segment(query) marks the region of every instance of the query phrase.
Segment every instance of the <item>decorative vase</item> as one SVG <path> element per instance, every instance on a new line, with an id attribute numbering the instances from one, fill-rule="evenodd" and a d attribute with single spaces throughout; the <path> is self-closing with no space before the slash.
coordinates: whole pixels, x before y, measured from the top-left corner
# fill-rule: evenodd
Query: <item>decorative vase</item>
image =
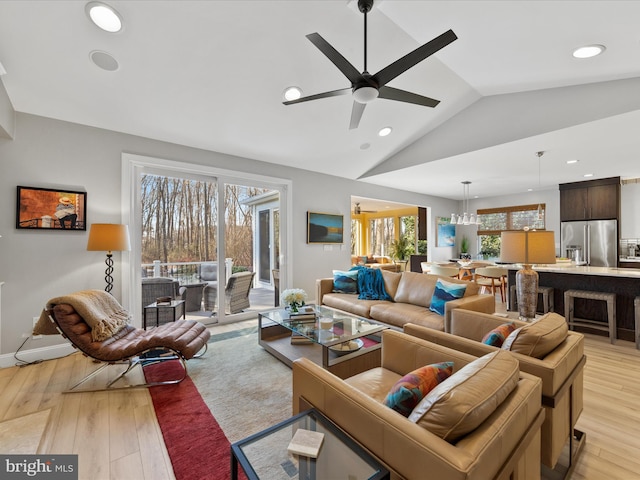
<path id="1" fill-rule="evenodd" d="M 516 272 L 516 287 L 519 312 L 519 316 L 527 321 L 531 321 L 535 317 L 537 306 L 538 292 L 537 294 L 539 274 L 534 270 L 530 264 L 524 264 L 522 269 Z"/>

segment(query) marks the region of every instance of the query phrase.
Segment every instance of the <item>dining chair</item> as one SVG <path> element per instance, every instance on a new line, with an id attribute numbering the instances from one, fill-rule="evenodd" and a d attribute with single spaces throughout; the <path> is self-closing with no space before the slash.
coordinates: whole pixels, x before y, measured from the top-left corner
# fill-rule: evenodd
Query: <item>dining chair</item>
<path id="1" fill-rule="evenodd" d="M 457 266 L 449 266 L 431 265 L 430 274 L 436 275 L 444 277 L 453 277 L 457 278 L 461 269 Z"/>
<path id="2" fill-rule="evenodd" d="M 492 295 L 496 295 L 496 289 L 499 289 L 501 296 L 501 300 L 504 304 L 506 296 L 506 280 L 507 270 L 501 267 L 481 267 L 475 269 L 474 281 L 480 286 L 481 291 L 490 291 Z"/>

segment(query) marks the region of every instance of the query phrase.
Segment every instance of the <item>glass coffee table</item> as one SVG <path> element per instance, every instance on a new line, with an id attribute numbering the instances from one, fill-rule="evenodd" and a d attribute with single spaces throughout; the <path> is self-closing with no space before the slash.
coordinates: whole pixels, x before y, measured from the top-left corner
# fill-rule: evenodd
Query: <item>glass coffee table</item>
<path id="1" fill-rule="evenodd" d="M 391 478 L 389 472 L 368 452 L 349 437 L 317 410 L 310 409 L 272 427 L 231 445 L 231 479 L 238 480 L 238 462 L 249 480 L 289 479 L 306 480 L 322 479 L 383 480 Z M 288 447 L 293 435 L 299 428 L 321 432 L 325 435 L 317 459 L 290 453 Z"/>
<path id="2" fill-rule="evenodd" d="M 284 309 L 275 309 L 259 313 L 259 343 L 264 349 L 289 366 L 298 358 L 306 357 L 341 378 L 346 378 L 381 365 L 381 332 L 389 327 L 371 320 L 325 306 L 308 306 L 315 312 L 316 318 L 299 320 Z"/>

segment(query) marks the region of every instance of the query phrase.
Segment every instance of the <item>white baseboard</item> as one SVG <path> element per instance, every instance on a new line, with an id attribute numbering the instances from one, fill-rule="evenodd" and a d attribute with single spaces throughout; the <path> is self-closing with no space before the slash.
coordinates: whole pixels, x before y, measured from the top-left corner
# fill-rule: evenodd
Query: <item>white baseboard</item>
<path id="1" fill-rule="evenodd" d="M 21 360 L 28 363 L 34 362 L 40 360 L 49 360 L 62 357 L 78 351 L 72 347 L 70 343 L 25 350 L 20 351 L 17 356 Z M 12 353 L 0 355 L 0 368 L 5 368 L 15 366 L 18 362 L 14 356 L 15 352 Z"/>

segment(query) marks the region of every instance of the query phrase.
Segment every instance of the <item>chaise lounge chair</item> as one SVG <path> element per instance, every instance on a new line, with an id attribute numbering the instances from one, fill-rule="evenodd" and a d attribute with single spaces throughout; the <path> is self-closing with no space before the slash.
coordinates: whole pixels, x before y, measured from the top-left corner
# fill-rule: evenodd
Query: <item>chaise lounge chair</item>
<path id="1" fill-rule="evenodd" d="M 110 365 L 124 363 L 129 366 L 112 381 L 99 390 L 121 388 L 142 387 L 178 383 L 187 376 L 186 360 L 202 356 L 206 351 L 211 332 L 201 323 L 196 321 L 182 320 L 164 324 L 159 327 L 148 330 L 137 328 L 129 324 L 129 313 L 109 294 L 100 290 L 86 290 L 49 300 L 44 312 L 34 330 L 33 334 L 50 334 L 59 333 L 71 342 L 73 347 L 81 351 L 84 355 L 104 364 L 70 388 L 69 393 Z M 183 368 L 183 375 L 176 379 L 133 385 L 125 387 L 113 387 L 113 384 L 123 377 L 136 366 L 151 362 L 160 362 L 168 360 L 178 360 Z"/>

